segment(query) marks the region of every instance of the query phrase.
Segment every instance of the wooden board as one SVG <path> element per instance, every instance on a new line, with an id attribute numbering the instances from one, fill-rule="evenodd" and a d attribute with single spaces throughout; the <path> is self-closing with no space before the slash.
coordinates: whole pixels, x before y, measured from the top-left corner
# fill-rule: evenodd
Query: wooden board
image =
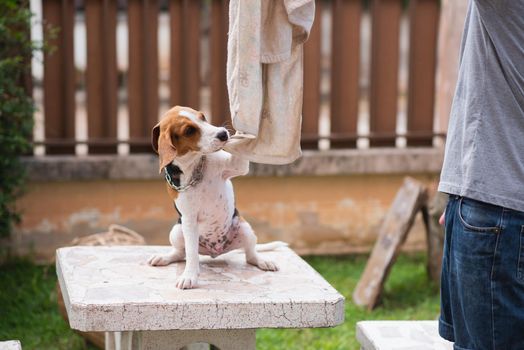
<path id="1" fill-rule="evenodd" d="M 370 133 L 382 137 L 370 138 L 370 147 L 395 147 L 396 119 L 398 108 L 398 69 L 399 59 L 400 21 L 402 13 L 402 1 L 374 0 L 369 3 L 372 17 L 370 80 L 369 97 L 369 113 Z"/>
<path id="2" fill-rule="evenodd" d="M 384 283 L 400 249 L 413 223 L 417 212 L 427 203 L 427 194 L 425 186 L 419 182 L 411 178 L 406 178 L 402 186 L 398 192 L 389 210 L 379 231 L 379 235 L 365 269 L 353 294 L 353 300 L 357 305 L 366 306 L 371 310 L 375 307 L 379 299 Z"/>

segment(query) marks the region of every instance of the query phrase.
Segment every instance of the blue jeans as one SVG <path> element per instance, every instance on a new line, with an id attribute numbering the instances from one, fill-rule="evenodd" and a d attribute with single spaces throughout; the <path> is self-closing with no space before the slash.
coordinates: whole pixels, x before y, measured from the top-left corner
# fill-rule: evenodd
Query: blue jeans
<path id="1" fill-rule="evenodd" d="M 445 339 L 455 342 L 454 349 L 481 350 L 485 349 L 496 350 L 509 350 L 524 349 L 524 213 L 462 197 L 450 196 L 446 209 L 444 250 L 441 281 L 441 313 L 439 323 L 439 333 Z"/>

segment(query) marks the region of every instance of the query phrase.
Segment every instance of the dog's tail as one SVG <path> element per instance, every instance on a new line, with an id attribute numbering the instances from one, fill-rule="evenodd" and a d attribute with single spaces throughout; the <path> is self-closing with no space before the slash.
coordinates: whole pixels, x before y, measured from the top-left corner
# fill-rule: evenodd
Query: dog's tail
<path id="1" fill-rule="evenodd" d="M 272 251 L 281 247 L 287 247 L 288 245 L 288 243 L 281 241 L 274 241 L 269 243 L 257 244 L 256 247 L 256 251 L 260 252 L 271 251 Z"/>

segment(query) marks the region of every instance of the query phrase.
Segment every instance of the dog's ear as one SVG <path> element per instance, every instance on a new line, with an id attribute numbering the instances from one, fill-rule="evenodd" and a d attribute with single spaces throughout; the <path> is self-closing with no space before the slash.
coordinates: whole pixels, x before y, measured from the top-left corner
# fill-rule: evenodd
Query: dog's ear
<path id="1" fill-rule="evenodd" d="M 169 132 L 169 130 L 162 131 L 159 123 L 152 129 L 152 145 L 154 150 L 158 153 L 159 157 L 159 172 L 161 172 L 164 167 L 170 163 L 176 158 L 177 154 L 176 148 L 173 146 Z"/>
<path id="2" fill-rule="evenodd" d="M 160 122 L 153 127 L 151 135 L 151 142 L 153 150 L 158 154 L 158 141 L 160 133 Z"/>

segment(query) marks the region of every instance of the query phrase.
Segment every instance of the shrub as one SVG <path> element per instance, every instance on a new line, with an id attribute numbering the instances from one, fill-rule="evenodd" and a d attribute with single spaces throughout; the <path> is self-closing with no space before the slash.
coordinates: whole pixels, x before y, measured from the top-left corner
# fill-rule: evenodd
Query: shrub
<path id="1" fill-rule="evenodd" d="M 27 153 L 31 150 L 30 138 L 32 134 L 33 122 L 34 103 L 24 87 L 24 78 L 30 74 L 30 58 L 33 51 L 42 49 L 42 45 L 31 41 L 29 35 L 29 31 L 31 20 L 31 13 L 25 1 L 15 0 L 0 0 L 0 7 L 0 189 L 0 237 L 9 235 L 14 224 L 20 220 L 19 214 L 14 206 L 15 199 L 21 194 L 25 180 L 25 171 L 20 159 L 20 155 Z"/>

